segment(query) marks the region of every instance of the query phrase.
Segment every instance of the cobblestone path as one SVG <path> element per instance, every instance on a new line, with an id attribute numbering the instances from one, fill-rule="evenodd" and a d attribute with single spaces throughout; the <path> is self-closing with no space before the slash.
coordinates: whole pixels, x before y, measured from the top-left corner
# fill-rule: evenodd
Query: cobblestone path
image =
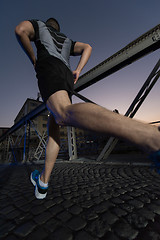
<path id="1" fill-rule="evenodd" d="M 37 200 L 34 196 L 34 189 L 29 179 L 30 172 L 35 169 L 42 170 L 42 165 L 18 166 L 13 166 L 5 168 L 1 167 L 0 172 L 1 176 L 0 187 L 0 239 L 14 240 L 18 239 L 39 240 L 37 239 L 56 240 L 116 240 L 120 239 L 129 240 L 156 240 L 160 239 L 160 193 L 159 189 L 160 183 L 160 176 L 153 170 L 147 166 L 108 165 L 104 163 L 100 164 L 92 163 L 72 163 L 62 162 L 56 164 L 51 179 L 48 194 L 46 200 Z"/>

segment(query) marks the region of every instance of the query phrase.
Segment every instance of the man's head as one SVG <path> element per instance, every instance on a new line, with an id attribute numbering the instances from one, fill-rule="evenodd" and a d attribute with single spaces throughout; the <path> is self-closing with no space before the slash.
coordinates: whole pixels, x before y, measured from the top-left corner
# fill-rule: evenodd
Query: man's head
<path id="1" fill-rule="evenodd" d="M 46 24 L 50 25 L 54 28 L 59 32 L 60 32 L 60 26 L 58 22 L 55 18 L 49 18 L 46 22 Z"/>

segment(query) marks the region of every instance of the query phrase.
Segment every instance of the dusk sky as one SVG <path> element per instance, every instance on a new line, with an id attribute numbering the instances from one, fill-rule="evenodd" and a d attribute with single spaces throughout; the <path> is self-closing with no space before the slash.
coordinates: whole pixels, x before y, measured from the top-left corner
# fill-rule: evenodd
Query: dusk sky
<path id="1" fill-rule="evenodd" d="M 14 120 L 27 98 L 31 98 L 36 99 L 38 91 L 37 82 L 34 69 L 29 60 L 21 49 L 16 39 L 14 32 L 15 28 L 21 21 L 31 19 L 39 19 L 45 21 L 50 17 L 56 17 L 61 26 L 61 31 L 73 40 L 88 43 L 92 46 L 93 50 L 90 60 L 83 70 L 82 74 L 89 70 L 96 65 L 103 61 L 141 35 L 160 23 L 160 1 L 158 0 L 100 0 L 99 1 L 87 0 L 76 1 L 70 0 L 55 1 L 47 0 L 1 0 L 1 10 L 0 19 L 2 28 L 1 35 L 1 62 L 0 79 L 1 83 L 0 90 L 0 127 L 10 127 L 14 124 Z M 124 114 L 151 71 L 159 59 L 160 51 L 158 50 L 143 58 L 82 91 L 82 94 L 101 105 L 106 107 L 111 110 L 118 109 L 120 113 Z M 149 122 L 160 120 L 160 78 L 134 118 Z M 75 69 L 79 59 L 78 57 L 71 57 L 71 63 L 72 69 Z"/>

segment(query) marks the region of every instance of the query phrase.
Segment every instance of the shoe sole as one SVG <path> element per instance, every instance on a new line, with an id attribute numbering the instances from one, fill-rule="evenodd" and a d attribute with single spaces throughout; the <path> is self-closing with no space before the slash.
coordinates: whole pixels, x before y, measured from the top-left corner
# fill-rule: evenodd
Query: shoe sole
<path id="1" fill-rule="evenodd" d="M 44 194 L 39 193 L 38 190 L 37 185 L 36 183 L 35 190 L 35 195 L 37 199 L 44 199 L 46 197 L 47 193 L 47 192 Z"/>

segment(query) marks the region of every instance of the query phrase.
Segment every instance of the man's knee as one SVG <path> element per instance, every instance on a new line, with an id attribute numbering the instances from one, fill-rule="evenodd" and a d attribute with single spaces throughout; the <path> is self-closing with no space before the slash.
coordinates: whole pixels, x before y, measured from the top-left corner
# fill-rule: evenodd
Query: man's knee
<path id="1" fill-rule="evenodd" d="M 60 125 L 66 126 L 69 122 L 69 118 L 70 120 L 69 114 L 68 107 L 63 107 L 59 110 L 61 111 L 58 111 L 54 113 L 53 113 L 55 117 L 56 122 L 59 126 Z"/>
<path id="2" fill-rule="evenodd" d="M 47 101 L 47 106 L 49 110 L 53 113 L 56 123 L 60 125 L 67 125 L 69 117 L 69 113 L 68 108 L 71 104 L 70 100 L 66 91 L 59 91 L 52 95 Z"/>
<path id="3" fill-rule="evenodd" d="M 53 114 L 54 118 L 56 124 L 66 126 L 68 123 L 70 118 L 69 115 L 70 115 L 68 110 L 68 106 L 59 105 L 56 109 L 54 106 L 54 108 L 51 106 L 47 106 L 49 111 Z"/>

